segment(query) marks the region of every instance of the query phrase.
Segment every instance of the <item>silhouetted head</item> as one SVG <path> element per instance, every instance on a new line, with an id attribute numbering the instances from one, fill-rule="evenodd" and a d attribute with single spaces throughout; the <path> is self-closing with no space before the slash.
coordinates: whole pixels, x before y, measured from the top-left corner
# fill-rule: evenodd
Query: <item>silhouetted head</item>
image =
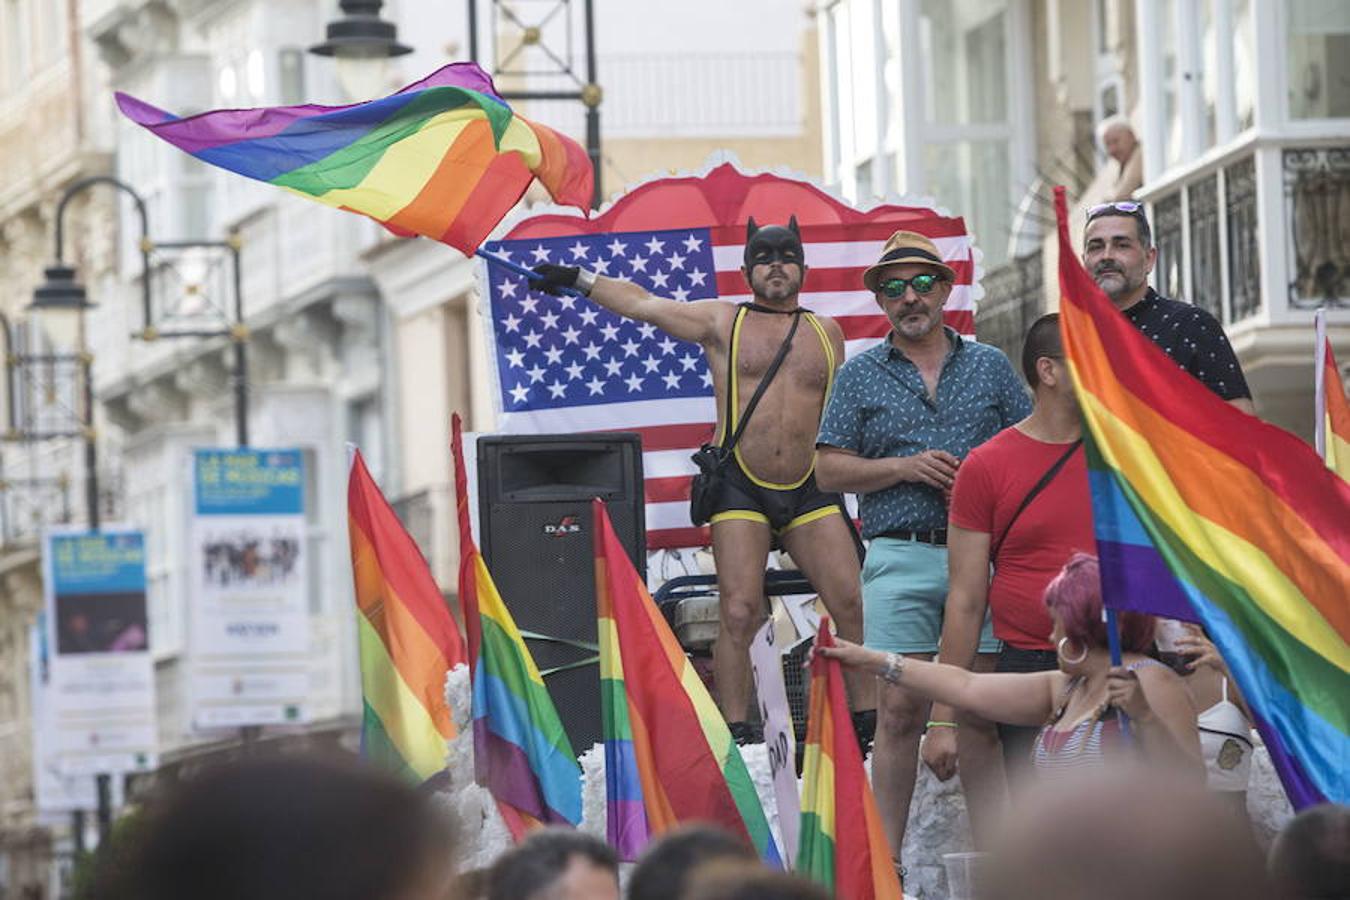
<path id="1" fill-rule="evenodd" d="M 743 841 L 724 829 L 709 824 L 697 823 L 676 828 L 651 843 L 638 861 L 628 882 L 628 900 L 680 900 L 691 873 L 701 865 L 716 860 L 739 860 L 753 863 L 757 857 Z"/>
<path id="2" fill-rule="evenodd" d="M 1350 892 L 1350 807 L 1334 804 L 1322 804 L 1305 809 L 1292 819 L 1275 839 L 1270 851 L 1269 869 L 1280 900 L 1319 900 L 1346 897 Z"/>
<path id="3" fill-rule="evenodd" d="M 487 900 L 619 900 L 617 856 L 609 845 L 595 836 L 569 828 L 553 827 L 538 830 L 498 858 L 489 872 L 487 882 Z"/>
<path id="4" fill-rule="evenodd" d="M 354 759 L 289 756 L 222 764 L 173 786 L 151 802 L 115 851 L 120 861 L 102 870 L 107 874 L 95 895 L 103 900 L 292 900 L 303 897 L 322 897 L 328 900 L 444 900 L 453 878 L 451 828 L 426 798 L 396 779 Z"/>

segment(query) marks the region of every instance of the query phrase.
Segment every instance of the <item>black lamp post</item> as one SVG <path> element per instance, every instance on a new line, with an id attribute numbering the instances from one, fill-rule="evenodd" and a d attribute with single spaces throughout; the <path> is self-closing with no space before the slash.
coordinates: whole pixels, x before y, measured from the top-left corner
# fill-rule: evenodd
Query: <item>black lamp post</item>
<path id="1" fill-rule="evenodd" d="M 229 260 L 231 285 L 233 297 L 232 314 L 222 327 L 214 328 L 184 327 L 173 325 L 173 316 L 159 316 L 157 321 L 148 290 L 143 297 L 143 329 L 132 336 L 147 342 L 168 338 L 194 337 L 203 339 L 227 337 L 233 347 L 230 378 L 234 400 L 234 416 L 237 447 L 247 447 L 249 443 L 247 412 L 248 394 L 247 369 L 247 346 L 249 331 L 244 321 L 241 264 L 241 239 L 233 233 L 224 241 L 170 241 L 154 243 L 149 247 L 153 252 L 198 250 L 223 254 Z"/>
<path id="2" fill-rule="evenodd" d="M 412 48 L 398 42 L 396 26 L 379 18 L 383 0 L 342 0 L 339 4 L 343 14 L 341 18 L 327 24 L 325 41 L 308 49 L 313 54 L 336 58 L 338 78 L 350 100 L 367 100 L 378 94 L 384 86 L 383 79 L 387 59 L 412 52 Z"/>

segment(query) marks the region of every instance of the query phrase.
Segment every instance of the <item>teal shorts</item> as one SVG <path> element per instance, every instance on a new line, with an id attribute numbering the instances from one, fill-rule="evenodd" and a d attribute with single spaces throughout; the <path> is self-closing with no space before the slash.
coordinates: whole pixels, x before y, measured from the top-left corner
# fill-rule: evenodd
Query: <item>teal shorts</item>
<path id="1" fill-rule="evenodd" d="M 873 649 L 904 654 L 932 654 L 938 650 L 948 586 L 948 548 L 917 541 L 878 537 L 870 542 L 862 572 L 862 593 L 864 612 L 864 644 Z M 978 653 L 998 653 L 1001 645 L 993 634 L 991 618 L 987 609 L 978 647 Z"/>

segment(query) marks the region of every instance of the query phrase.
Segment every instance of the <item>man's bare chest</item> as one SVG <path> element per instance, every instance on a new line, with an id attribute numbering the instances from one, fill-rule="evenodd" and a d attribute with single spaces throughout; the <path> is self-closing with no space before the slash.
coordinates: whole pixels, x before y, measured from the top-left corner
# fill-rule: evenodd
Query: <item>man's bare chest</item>
<path id="1" fill-rule="evenodd" d="M 824 345 L 815 328 L 804 319 L 793 336 L 791 348 L 773 382 L 791 385 L 796 389 L 823 391 L 828 384 L 832 366 Z M 743 328 L 735 347 L 735 371 L 737 379 L 743 383 L 756 384 L 768 371 L 779 351 L 788 330 L 784 327 L 775 328 L 770 326 L 757 329 Z"/>

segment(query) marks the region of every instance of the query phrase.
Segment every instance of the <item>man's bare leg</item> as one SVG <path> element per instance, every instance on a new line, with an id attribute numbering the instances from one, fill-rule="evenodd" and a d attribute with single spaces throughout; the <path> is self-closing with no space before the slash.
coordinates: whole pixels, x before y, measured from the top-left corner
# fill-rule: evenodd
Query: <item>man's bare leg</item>
<path id="1" fill-rule="evenodd" d="M 720 627 L 713 653 L 714 678 L 719 705 L 728 723 L 744 722 L 747 718 L 751 678 L 749 662 L 749 646 L 756 631 L 765 619 L 764 576 L 771 536 L 768 524 L 756 521 L 731 519 L 712 524 L 713 551 L 716 564 L 720 603 Z"/>
<path id="2" fill-rule="evenodd" d="M 789 530 L 781 538 L 784 547 L 820 596 L 835 623 L 836 632 L 842 637 L 855 643 L 863 643 L 863 615 L 859 564 L 856 546 L 850 527 L 840 514 L 832 514 Z M 876 708 L 876 678 L 871 674 L 857 669 L 846 669 L 844 673 L 852 710 L 857 712 Z"/>
<path id="3" fill-rule="evenodd" d="M 919 742 L 931 704 L 901 687 L 882 683 L 878 697 L 878 720 L 873 760 L 872 783 L 883 825 L 895 859 L 900 860 L 917 770 Z M 907 658 L 931 660 L 933 654 L 905 654 Z"/>
<path id="4" fill-rule="evenodd" d="M 1001 743 L 994 723 L 961 711 L 957 716 L 959 727 L 957 738 L 958 766 L 966 802 L 974 847 L 986 850 L 1006 805 L 1007 789 Z M 994 672 L 998 654 L 977 654 L 971 670 L 978 672 Z"/>

